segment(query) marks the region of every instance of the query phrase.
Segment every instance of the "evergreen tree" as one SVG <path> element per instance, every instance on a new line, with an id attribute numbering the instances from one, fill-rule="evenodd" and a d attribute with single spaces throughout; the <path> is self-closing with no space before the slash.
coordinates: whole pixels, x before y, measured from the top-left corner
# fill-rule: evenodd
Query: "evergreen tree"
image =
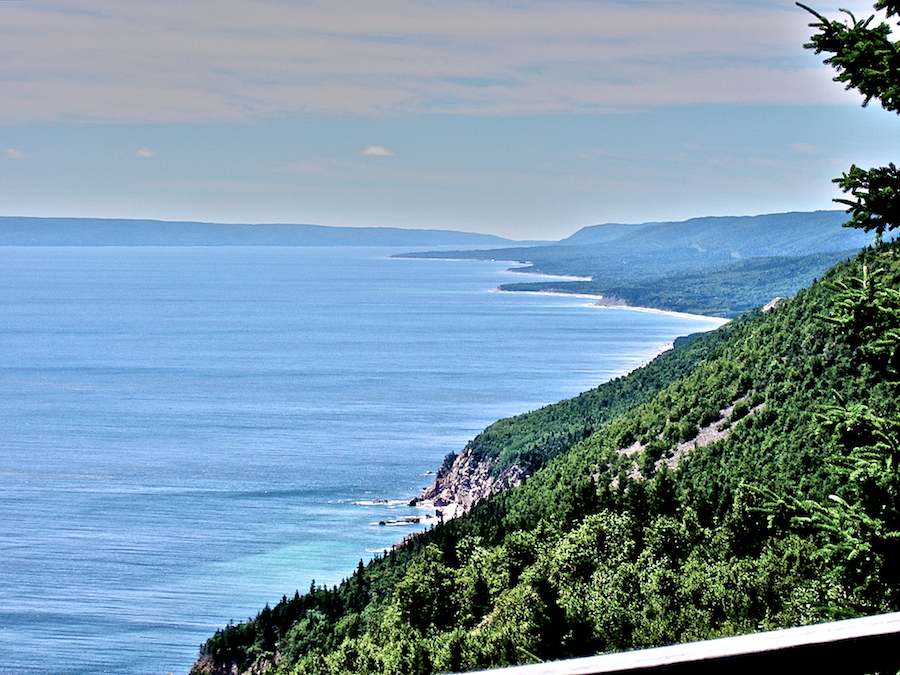
<path id="1" fill-rule="evenodd" d="M 831 54 L 823 61 L 838 71 L 834 80 L 845 84 L 847 89 L 856 89 L 864 96 L 863 107 L 874 98 L 887 110 L 900 114 L 900 43 L 891 40 L 891 27 L 883 21 L 874 26 L 875 16 L 859 20 L 849 11 L 843 10 L 850 21 L 832 21 L 803 4 L 796 3 L 818 19 L 809 25 L 818 31 L 805 46 L 819 54 Z M 852 198 L 834 200 L 846 205 L 852 218 L 846 225 L 870 231 L 874 230 L 879 241 L 885 231 L 900 227 L 900 172 L 894 164 L 866 170 L 854 165 L 839 178 L 833 180 Z M 900 14 L 900 3 L 887 0 L 877 0 L 874 9 L 885 11 L 888 18 Z"/>

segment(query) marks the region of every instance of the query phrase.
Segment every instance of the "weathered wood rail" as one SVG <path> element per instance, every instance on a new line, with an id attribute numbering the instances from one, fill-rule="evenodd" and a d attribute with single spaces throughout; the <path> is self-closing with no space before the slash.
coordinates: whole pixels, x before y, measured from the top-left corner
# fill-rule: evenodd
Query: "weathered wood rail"
<path id="1" fill-rule="evenodd" d="M 783 673 L 861 675 L 867 673 L 897 673 L 900 668 L 900 612 L 828 623 L 656 648 L 483 671 L 481 675 L 645 675 L 658 673 L 662 675 L 696 675 L 757 673 L 761 675 L 773 675 Z"/>

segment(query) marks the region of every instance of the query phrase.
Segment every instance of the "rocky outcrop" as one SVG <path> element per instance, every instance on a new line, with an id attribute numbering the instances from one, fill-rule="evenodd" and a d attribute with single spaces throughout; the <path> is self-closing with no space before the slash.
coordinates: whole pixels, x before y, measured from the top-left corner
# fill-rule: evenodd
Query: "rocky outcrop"
<path id="1" fill-rule="evenodd" d="M 233 659 L 225 661 L 218 661 L 203 648 L 197 661 L 191 669 L 188 675 L 265 675 L 276 666 L 281 655 L 271 654 L 261 656 L 248 668 L 243 671 L 239 671 L 238 663 Z"/>
<path id="2" fill-rule="evenodd" d="M 222 662 L 218 661 L 203 648 L 197 661 L 191 669 L 189 675 L 238 675 L 238 665 L 236 661 Z"/>
<path id="3" fill-rule="evenodd" d="M 749 399 L 745 396 L 726 408 L 720 410 L 718 418 L 707 425 L 699 429 L 694 437 L 673 447 L 669 448 L 655 464 L 655 470 L 659 471 L 664 463 L 672 471 L 677 470 L 680 459 L 691 451 L 710 445 L 728 438 L 735 426 L 743 420 L 753 416 L 765 407 L 765 403 L 761 403 L 751 408 L 748 404 Z M 639 441 L 635 441 L 630 445 L 617 451 L 620 456 L 636 458 L 627 474 L 633 480 L 642 480 L 643 476 L 637 458 L 646 446 Z M 613 478 L 612 487 L 617 488 L 619 483 L 618 478 Z M 665 437 L 665 432 L 661 432 L 658 436 L 660 440 Z"/>
<path id="4" fill-rule="evenodd" d="M 424 490 L 421 496 L 410 501 L 410 506 L 420 506 L 433 509 L 440 518 L 448 520 L 466 513 L 478 502 L 503 490 L 520 485 L 530 474 L 526 469 L 518 465 L 513 465 L 493 475 L 494 459 L 479 460 L 473 457 L 471 448 L 467 447 L 450 462 L 448 459 L 438 472 L 433 484 Z M 253 665 L 240 671 L 238 662 L 232 659 L 218 660 L 209 653 L 206 648 L 202 648 L 199 658 L 188 675 L 265 675 L 278 665 L 280 654 L 265 653 L 257 658 Z M 415 533 L 407 536 L 396 548 L 421 533 Z"/>
<path id="5" fill-rule="evenodd" d="M 470 448 L 466 447 L 449 466 L 442 467 L 433 484 L 424 490 L 421 496 L 412 500 L 411 504 L 434 508 L 437 515 L 445 519 L 451 519 L 469 511 L 476 503 L 496 493 L 521 484 L 529 475 L 529 471 L 518 465 L 513 465 L 494 475 L 492 471 L 495 461 L 491 458 L 480 460 L 475 459 Z"/>

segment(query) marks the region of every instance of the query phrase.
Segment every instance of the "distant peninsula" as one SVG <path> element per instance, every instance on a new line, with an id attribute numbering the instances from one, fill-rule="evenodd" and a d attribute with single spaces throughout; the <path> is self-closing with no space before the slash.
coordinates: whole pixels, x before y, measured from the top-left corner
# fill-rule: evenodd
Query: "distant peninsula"
<path id="1" fill-rule="evenodd" d="M 563 241 L 540 245 L 401 254 L 397 257 L 446 258 L 519 261 L 510 271 L 528 275 L 560 276 L 571 279 L 534 279 L 502 284 L 498 290 L 506 291 L 593 295 L 601 305 L 640 307 L 732 318 L 779 297 L 791 297 L 838 262 L 848 259 L 873 242 L 873 235 L 843 226 L 849 216 L 840 210 L 810 212 L 795 212 L 736 217 L 706 217 L 677 222 L 654 222 L 639 224 L 605 224 L 585 227 Z"/>
<path id="2" fill-rule="evenodd" d="M 340 227 L 306 224 L 234 224 L 125 219 L 7 217 L 0 217 L 0 246 L 399 246 L 422 247 L 445 246 L 506 246 L 523 244 L 497 236 L 448 230 L 410 229 L 387 227 Z"/>

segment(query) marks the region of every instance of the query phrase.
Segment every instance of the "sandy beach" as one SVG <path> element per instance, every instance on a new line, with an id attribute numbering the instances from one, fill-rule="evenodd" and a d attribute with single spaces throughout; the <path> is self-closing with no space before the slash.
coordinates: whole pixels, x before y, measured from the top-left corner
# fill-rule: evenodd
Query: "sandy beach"
<path id="1" fill-rule="evenodd" d="M 619 301 L 599 295 L 572 293 L 566 293 L 555 291 L 510 291 L 497 288 L 491 292 L 512 294 L 523 293 L 530 293 L 536 295 L 542 295 L 588 299 L 594 301 L 586 306 L 601 308 L 643 312 L 676 317 L 699 318 L 715 322 L 721 325 L 729 324 L 729 319 L 704 315 L 645 307 L 631 306 Z"/>

